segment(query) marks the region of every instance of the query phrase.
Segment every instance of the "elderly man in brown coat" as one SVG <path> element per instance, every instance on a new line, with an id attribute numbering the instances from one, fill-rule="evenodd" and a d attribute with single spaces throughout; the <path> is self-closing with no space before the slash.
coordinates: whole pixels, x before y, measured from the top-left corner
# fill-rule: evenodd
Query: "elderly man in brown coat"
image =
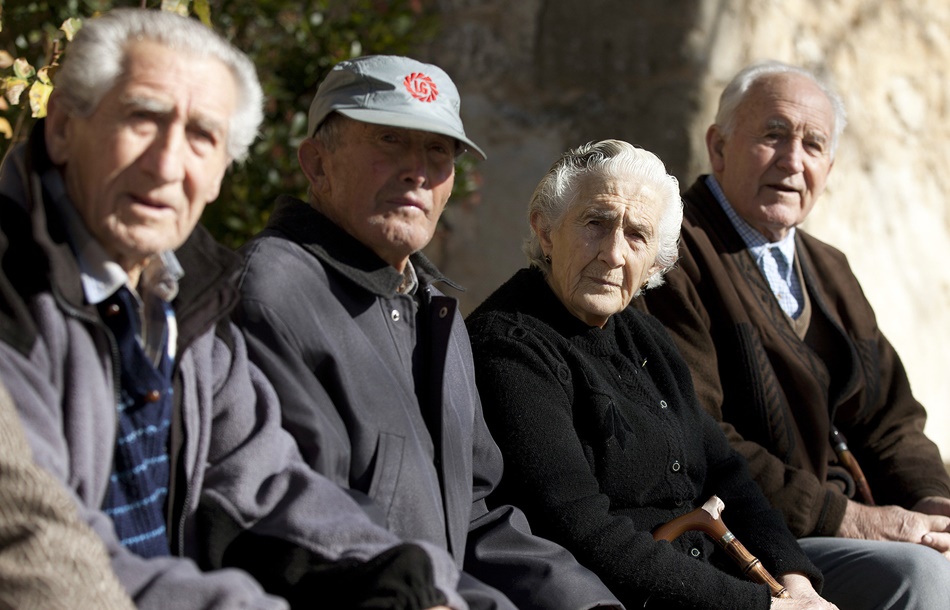
<path id="1" fill-rule="evenodd" d="M 913 396 L 898 355 L 877 326 L 873 312 L 843 254 L 796 227 L 808 216 L 824 189 L 845 120 L 844 105 L 832 89 L 804 69 L 768 61 L 742 70 L 724 90 L 715 124 L 708 129 L 706 140 L 713 173 L 699 178 L 684 194 L 686 205 L 679 266 L 667 275 L 667 285 L 635 301 L 665 322 L 689 364 L 701 403 L 718 419 L 733 445 L 747 458 L 754 476 L 826 578 L 824 596 L 844 608 L 946 608 L 950 589 L 950 549 L 950 482 L 936 446 L 923 433 L 926 412 Z M 845 435 L 853 453 L 843 452 Z"/>

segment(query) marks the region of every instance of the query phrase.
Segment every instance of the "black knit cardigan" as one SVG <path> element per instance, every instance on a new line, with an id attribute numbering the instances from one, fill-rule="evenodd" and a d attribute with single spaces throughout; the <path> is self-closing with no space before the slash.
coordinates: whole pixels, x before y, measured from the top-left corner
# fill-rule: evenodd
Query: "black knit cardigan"
<path id="1" fill-rule="evenodd" d="M 588 326 L 565 310 L 537 268 L 520 270 L 470 315 L 467 321 L 474 351 L 477 381 L 489 427 L 506 460 L 502 484 L 490 501 L 521 506 L 537 533 L 561 543 L 604 581 L 627 607 L 765 609 L 771 605 L 766 587 L 748 582 L 707 536 L 691 531 L 672 543 L 654 542 L 650 532 L 661 524 L 700 505 L 715 493 L 725 501 L 724 522 L 774 576 L 791 571 L 804 572 L 820 589 L 821 577 L 749 475 L 744 459 L 731 449 L 717 424 L 697 405 L 688 368 L 660 323 L 632 307 L 611 317 L 603 329 Z"/>

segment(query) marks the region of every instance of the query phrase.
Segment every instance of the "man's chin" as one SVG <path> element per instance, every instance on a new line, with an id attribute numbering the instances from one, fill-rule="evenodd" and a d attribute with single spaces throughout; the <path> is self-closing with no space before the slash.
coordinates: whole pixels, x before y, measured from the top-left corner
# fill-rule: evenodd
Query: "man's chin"
<path id="1" fill-rule="evenodd" d="M 135 264 L 146 262 L 152 257 L 169 250 L 173 251 L 179 248 L 185 240 L 172 239 L 165 233 L 152 234 L 152 232 L 127 236 L 121 240 L 121 249 L 120 254 L 125 260 Z"/>

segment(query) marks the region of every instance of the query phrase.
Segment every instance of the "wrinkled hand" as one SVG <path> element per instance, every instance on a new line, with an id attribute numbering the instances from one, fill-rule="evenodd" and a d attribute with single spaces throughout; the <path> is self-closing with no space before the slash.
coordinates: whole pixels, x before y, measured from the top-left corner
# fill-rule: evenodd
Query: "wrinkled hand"
<path id="1" fill-rule="evenodd" d="M 838 610 L 837 606 L 821 598 L 814 589 L 810 581 L 806 576 L 796 573 L 786 573 L 778 578 L 788 591 L 791 599 L 772 598 L 771 608 L 775 610 Z"/>
<path id="2" fill-rule="evenodd" d="M 912 511 L 896 506 L 866 506 L 849 500 L 842 523 L 837 534 L 841 537 L 874 540 L 902 541 L 922 544 L 935 549 L 950 560 L 950 517 L 945 514 L 928 514 L 924 512 Z M 914 506 L 929 510 L 939 511 L 944 508 L 942 502 L 937 502 L 935 498 L 925 498 Z"/>

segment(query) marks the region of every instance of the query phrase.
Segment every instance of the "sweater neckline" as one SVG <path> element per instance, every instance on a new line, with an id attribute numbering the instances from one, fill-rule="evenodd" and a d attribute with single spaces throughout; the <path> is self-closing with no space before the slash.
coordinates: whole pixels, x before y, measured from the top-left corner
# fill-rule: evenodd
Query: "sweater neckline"
<path id="1" fill-rule="evenodd" d="M 600 356 L 610 356 L 620 351 L 616 335 L 616 323 L 615 318 L 619 313 L 609 317 L 603 328 L 588 325 L 572 314 L 552 290 L 540 269 L 533 267 L 519 271 L 517 275 L 524 275 L 528 279 L 524 283 L 525 291 L 520 299 L 527 305 L 525 310 L 538 319 L 546 323 L 563 336 L 571 340 L 576 346 L 593 355 Z"/>

